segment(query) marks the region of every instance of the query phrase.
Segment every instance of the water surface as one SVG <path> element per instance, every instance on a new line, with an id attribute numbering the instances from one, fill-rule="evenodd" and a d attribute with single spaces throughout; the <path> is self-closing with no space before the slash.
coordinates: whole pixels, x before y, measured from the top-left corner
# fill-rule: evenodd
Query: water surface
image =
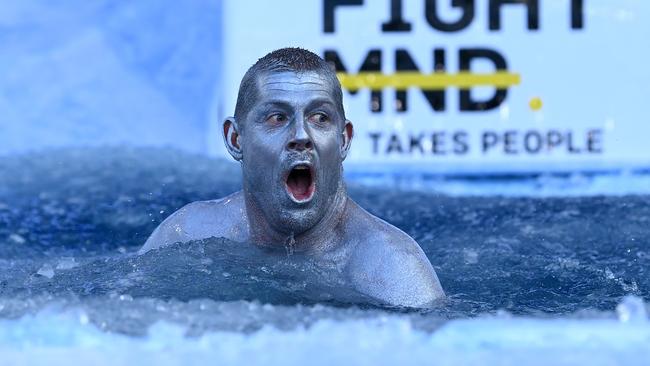
<path id="1" fill-rule="evenodd" d="M 338 320 L 379 319 L 390 315 L 408 319 L 415 328 L 429 332 L 450 320 L 486 315 L 506 316 L 615 318 L 613 310 L 625 294 L 650 299 L 650 195 L 563 197 L 448 196 L 431 190 L 408 191 L 349 183 L 349 194 L 364 208 L 408 233 L 421 245 L 438 274 L 449 298 L 434 309 L 423 311 L 382 307 L 341 287 L 322 266 L 299 256 L 263 253 L 252 246 L 217 238 L 164 248 L 139 257 L 135 253 L 160 221 L 188 202 L 221 197 L 240 189 L 239 166 L 217 160 L 160 149 L 99 149 L 67 149 L 0 158 L 0 318 L 17 319 L 47 309 L 82 309 L 88 321 L 103 329 L 134 335 L 144 335 L 151 324 L 163 320 L 182 325 L 194 336 L 218 329 L 249 333 L 268 325 L 287 330 L 311 325 L 322 319 Z"/>

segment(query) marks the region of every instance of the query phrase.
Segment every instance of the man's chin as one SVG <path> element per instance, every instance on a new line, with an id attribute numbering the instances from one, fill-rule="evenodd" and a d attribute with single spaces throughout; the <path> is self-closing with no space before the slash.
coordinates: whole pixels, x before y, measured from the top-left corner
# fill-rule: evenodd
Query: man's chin
<path id="1" fill-rule="evenodd" d="M 297 205 L 293 207 L 282 209 L 279 216 L 279 224 L 282 228 L 284 232 L 298 234 L 307 231 L 316 225 L 320 218 L 316 209 L 307 206 L 314 206 L 310 203 Z"/>

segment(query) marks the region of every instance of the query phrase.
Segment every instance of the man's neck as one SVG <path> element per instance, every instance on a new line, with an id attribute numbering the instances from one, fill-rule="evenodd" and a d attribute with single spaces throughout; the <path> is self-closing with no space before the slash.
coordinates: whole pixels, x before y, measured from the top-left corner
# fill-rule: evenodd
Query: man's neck
<path id="1" fill-rule="evenodd" d="M 251 242 L 263 246 L 271 246 L 276 247 L 283 246 L 290 252 L 319 252 L 334 248 L 338 244 L 337 235 L 332 235 L 337 226 L 339 225 L 346 211 L 348 196 L 344 185 L 341 181 L 332 202 L 324 216 L 320 219 L 316 225 L 301 233 L 293 233 L 283 228 L 279 229 L 273 227 L 268 221 L 251 196 L 244 192 L 245 204 L 249 226 L 250 238 Z"/>

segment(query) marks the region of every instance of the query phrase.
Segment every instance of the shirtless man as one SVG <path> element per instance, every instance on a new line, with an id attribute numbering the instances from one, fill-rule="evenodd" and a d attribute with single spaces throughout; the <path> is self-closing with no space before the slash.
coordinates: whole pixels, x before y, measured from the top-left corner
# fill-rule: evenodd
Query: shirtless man
<path id="1" fill-rule="evenodd" d="M 223 237 L 234 241 L 261 246 L 289 247 L 291 252 L 329 261 L 341 269 L 353 289 L 390 306 L 427 307 L 444 295 L 434 269 L 417 243 L 405 233 L 367 212 L 348 197 L 342 174 L 342 163 L 348 153 L 353 135 L 353 124 L 345 118 L 340 83 L 331 67 L 321 58 L 309 51 L 297 48 L 285 48 L 268 53 L 248 70 L 241 82 L 234 117 L 226 118 L 223 124 L 224 141 L 230 155 L 242 164 L 243 190 L 222 199 L 190 203 L 167 218 L 151 235 L 141 249 L 141 253 L 170 244 L 214 237 Z"/>

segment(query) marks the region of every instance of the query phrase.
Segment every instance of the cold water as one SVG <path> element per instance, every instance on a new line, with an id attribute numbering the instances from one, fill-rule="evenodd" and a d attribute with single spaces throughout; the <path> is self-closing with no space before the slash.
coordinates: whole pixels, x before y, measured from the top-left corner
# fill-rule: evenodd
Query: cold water
<path id="1" fill-rule="evenodd" d="M 615 338 L 622 342 L 619 348 L 602 350 L 596 361 L 637 362 L 650 350 L 650 337 L 643 301 L 650 298 L 650 194 L 573 195 L 569 197 L 544 191 L 544 195 L 462 194 L 456 187 L 451 195 L 435 189 L 451 183 L 432 180 L 430 189 L 398 189 L 395 185 L 367 184 L 353 176 L 348 186 L 351 197 L 367 210 L 407 232 L 424 248 L 449 298 L 429 310 L 389 308 L 345 289 L 328 275 L 328 268 L 296 255 L 263 252 L 251 245 L 215 238 L 151 251 L 139 257 L 136 252 L 153 229 L 167 216 L 190 201 L 219 198 L 240 188 L 239 166 L 221 161 L 162 149 L 84 149 L 80 147 L 0 158 L 0 355 L 21 360 L 14 350 L 47 349 L 52 346 L 74 349 L 100 344 L 106 353 L 129 358 L 129 350 L 176 345 L 187 352 L 194 347 L 236 363 L 250 348 L 265 353 L 276 361 L 299 362 L 301 350 L 291 356 L 276 350 L 273 342 L 301 344 L 307 349 L 323 343 L 339 351 L 329 354 L 320 350 L 323 363 L 346 356 L 345 347 L 385 350 L 363 360 L 388 364 L 396 357 L 435 357 L 443 346 L 450 352 L 469 341 L 461 329 L 470 326 L 479 350 L 499 353 L 499 345 L 521 341 L 526 329 L 541 329 L 562 319 L 558 329 L 608 328 L 612 338 L 602 338 L 607 345 Z M 540 341 L 552 349 L 564 341 L 551 326 L 555 339 L 542 331 Z M 187 360 L 180 351 L 158 363 Z M 481 343 L 481 334 L 497 343 L 496 349 Z M 598 333 L 586 333 L 592 341 L 598 351 Z M 615 330 L 623 321 L 634 323 L 634 327 Z M 226 341 L 241 353 L 221 348 Z M 502 329 L 505 340 L 489 329 Z M 567 352 L 567 362 L 581 352 Z M 584 357 L 594 357 L 588 347 Z"/>

